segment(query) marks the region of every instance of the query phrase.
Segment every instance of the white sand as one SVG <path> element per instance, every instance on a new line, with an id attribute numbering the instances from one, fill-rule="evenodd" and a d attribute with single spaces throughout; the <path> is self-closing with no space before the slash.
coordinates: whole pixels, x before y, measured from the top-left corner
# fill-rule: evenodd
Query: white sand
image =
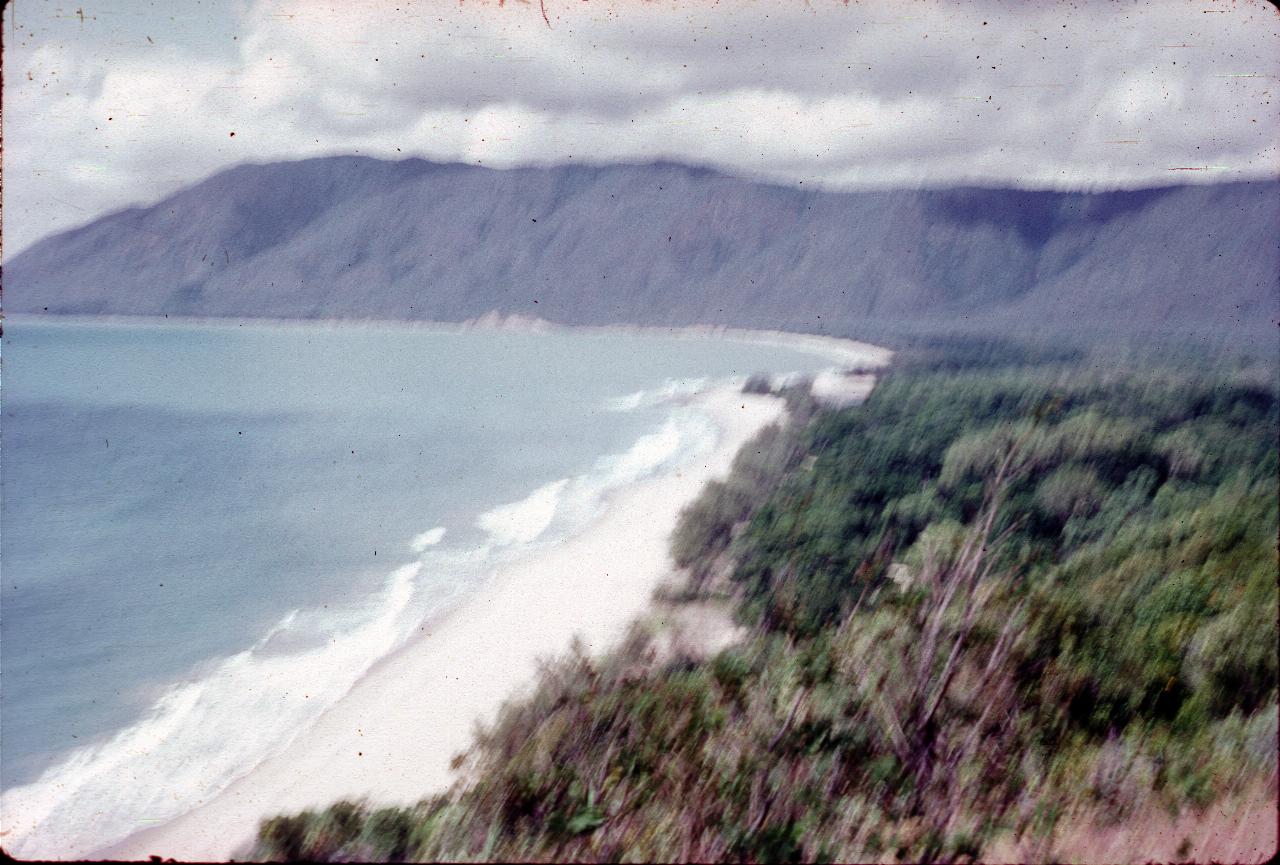
<path id="1" fill-rule="evenodd" d="M 531 686 L 539 659 L 562 655 L 576 634 L 593 653 L 606 650 L 624 634 L 628 625 L 647 610 L 654 590 L 672 570 L 667 545 L 680 510 L 711 479 L 726 473 L 739 447 L 782 412 L 781 400 L 720 389 L 697 397 L 696 402 L 714 418 L 721 433 L 713 450 L 695 463 L 618 491 L 596 523 L 560 546 L 506 567 L 452 614 L 424 626 L 422 635 L 382 662 L 295 742 L 198 808 L 166 824 L 141 832 L 98 854 L 108 858 L 146 859 L 149 855 L 201 860 L 222 860 L 246 849 L 262 816 L 332 803 L 336 799 L 365 797 L 375 803 L 410 804 L 448 787 L 453 780 L 449 761 L 469 746 L 476 723 L 492 721 L 503 702 Z"/>

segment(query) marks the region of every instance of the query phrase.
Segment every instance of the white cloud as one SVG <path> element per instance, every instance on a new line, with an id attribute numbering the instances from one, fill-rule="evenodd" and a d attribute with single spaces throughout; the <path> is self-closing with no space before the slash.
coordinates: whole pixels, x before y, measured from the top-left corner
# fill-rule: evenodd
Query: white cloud
<path id="1" fill-rule="evenodd" d="M 151 201 L 228 164 L 343 152 L 458 160 L 494 165 L 671 158 L 791 181 L 851 186 L 967 182 L 1063 186 L 1115 186 L 1255 176 L 1280 172 L 1274 137 L 1280 117 L 1273 91 L 1280 79 L 1280 19 L 1265 2 L 1015 4 L 859 3 L 615 3 L 548 0 L 549 29 L 537 3 L 261 1 L 225 8 L 226 21 L 209 21 L 199 4 L 179 4 L 166 31 L 161 14 L 122 0 L 118 16 L 79 23 L 54 4 L 25 6 L 5 60 L 5 243 L 10 254 L 44 234 L 129 203 Z"/>

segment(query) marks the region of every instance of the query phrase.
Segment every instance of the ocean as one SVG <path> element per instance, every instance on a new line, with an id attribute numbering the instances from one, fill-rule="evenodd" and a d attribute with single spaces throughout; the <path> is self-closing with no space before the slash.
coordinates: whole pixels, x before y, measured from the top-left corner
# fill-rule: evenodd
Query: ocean
<path id="1" fill-rule="evenodd" d="M 299 735 L 427 617 L 442 615 L 502 563 L 559 541 L 586 525 L 618 487 L 694 457 L 714 445 L 716 427 L 681 397 L 753 373 L 813 373 L 833 365 L 829 358 L 801 349 L 728 338 L 683 338 L 650 334 L 431 329 L 369 325 L 9 321 L 3 343 L 0 551 L 0 812 L 20 800 L 23 814 L 49 827 L 75 826 L 106 844 L 191 809 Z M 21 854 L 30 828 L 9 825 L 8 851 Z"/>

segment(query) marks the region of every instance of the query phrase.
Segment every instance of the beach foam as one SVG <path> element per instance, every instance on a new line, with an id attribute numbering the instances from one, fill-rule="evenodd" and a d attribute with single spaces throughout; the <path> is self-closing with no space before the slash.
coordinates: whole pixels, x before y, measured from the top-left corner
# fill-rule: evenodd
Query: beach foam
<path id="1" fill-rule="evenodd" d="M 222 660 L 165 692 L 144 719 L 100 743 L 78 749 L 33 782 L 4 792 L 5 825 L 12 833 L 5 848 L 18 855 L 83 855 L 150 824 L 162 823 L 211 798 L 308 728 L 378 661 L 401 645 L 426 615 L 440 613 L 454 597 L 472 588 L 482 569 L 521 559 L 540 541 L 563 539 L 596 518 L 612 492 L 707 451 L 716 441 L 715 425 L 699 411 L 679 407 L 656 429 L 641 436 L 626 450 L 599 458 L 588 473 L 543 484 L 522 499 L 485 511 L 475 521 L 488 535 L 476 548 L 434 551 L 447 532 L 438 526 L 412 537 L 409 545 L 421 560 L 396 569 L 374 601 L 346 611 L 317 608 L 290 611 L 251 648 Z"/>
<path id="2" fill-rule="evenodd" d="M 632 483 L 674 463 L 682 461 L 694 454 L 705 450 L 714 444 L 716 434 L 714 425 L 697 411 L 677 410 L 671 414 L 658 430 L 640 437 L 626 452 L 605 457 L 597 462 L 595 470 L 604 485 L 611 487 Z"/>
<path id="3" fill-rule="evenodd" d="M 495 548 L 517 549 L 542 541 L 561 538 L 578 530 L 597 515 L 611 492 L 704 452 L 714 445 L 716 438 L 715 426 L 700 412 L 682 408 L 674 410 L 658 428 L 641 436 L 625 451 L 602 457 L 584 474 L 543 484 L 523 499 L 487 511 L 477 518 L 477 525 L 488 533 L 490 545 Z"/>
<path id="4" fill-rule="evenodd" d="M 439 544 L 443 539 L 446 533 L 446 527 L 439 526 L 423 532 L 414 537 L 410 543 L 411 550 L 418 553 L 424 552 L 429 547 Z"/>
<path id="5" fill-rule="evenodd" d="M 16 857 L 51 855 L 81 857 L 146 825 L 160 823 L 182 813 L 221 790 L 272 752 L 280 750 L 346 693 L 374 662 L 388 653 L 410 633 L 414 619 L 405 620 L 422 565 L 415 563 L 394 570 L 377 599 L 361 608 L 331 615 L 289 613 L 254 647 L 220 661 L 198 678 L 176 685 L 162 695 L 146 718 L 102 742 L 78 749 L 31 784 L 6 791 L 0 801 L 8 831 L 5 848 Z M 301 651 L 283 651 L 292 637 L 310 645 Z M 304 620 L 313 631 L 300 635 Z"/>
<path id="6" fill-rule="evenodd" d="M 670 574 L 669 538 L 680 510 L 710 478 L 727 471 L 737 450 L 761 427 L 779 417 L 781 400 L 724 389 L 699 396 L 696 412 L 677 414 L 615 457 L 599 461 L 592 473 L 557 484 L 558 512 L 547 535 L 519 555 L 500 553 L 487 561 L 495 571 L 450 614 L 420 625 L 421 634 L 378 664 L 303 735 L 201 807 L 98 853 L 109 858 L 144 858 L 155 855 L 217 860 L 245 850 L 260 817 L 318 806 L 340 799 L 367 797 L 371 802 L 409 804 L 446 787 L 453 778 L 452 758 L 470 744 L 476 723 L 489 723 L 503 701 L 516 696 L 532 681 L 541 658 L 562 653 L 576 634 L 591 651 L 605 651 L 648 606 L 653 591 Z M 607 505 L 582 530 L 561 539 L 557 521 L 577 521 L 573 512 L 593 495 L 603 495 Z M 710 444 L 698 420 L 712 432 Z"/>
<path id="7" fill-rule="evenodd" d="M 488 533 L 493 543 L 502 546 L 531 543 L 546 531 L 554 518 L 563 491 L 570 479 L 562 479 L 541 486 L 524 499 L 495 508 L 480 515 L 477 519 L 477 525 Z"/>
<path id="8" fill-rule="evenodd" d="M 708 379 L 703 378 L 667 379 L 660 387 L 640 390 L 624 396 L 608 400 L 605 405 L 606 409 L 616 412 L 627 412 L 646 407 L 653 407 L 676 399 L 692 397 L 708 388 Z"/>
<path id="9" fill-rule="evenodd" d="M 213 660 L 156 699 L 144 718 L 117 734 L 81 747 L 30 782 L 3 791 L 5 850 L 19 854 L 72 857 L 100 852 L 122 833 L 156 828 L 157 847 L 119 846 L 112 858 L 158 853 L 201 859 L 228 855 L 263 815 L 356 793 L 401 803 L 448 780 L 448 757 L 469 742 L 472 724 L 529 677 L 536 655 L 561 652 L 576 629 L 600 646 L 644 608 L 654 579 L 665 575 L 667 537 L 679 508 L 717 466 L 725 467 L 744 437 L 777 414 L 774 400 L 744 397 L 718 379 L 681 378 L 610 401 L 620 411 L 640 411 L 657 421 L 628 446 L 581 471 L 580 464 L 547 471 L 551 480 L 528 478 L 530 494 L 484 513 L 456 513 L 454 501 L 402 508 L 406 516 L 450 520 L 449 537 L 469 537 L 469 522 L 480 520 L 486 536 L 476 542 L 443 544 L 446 527 L 410 522 L 396 536 L 418 560 L 368 588 L 369 602 L 333 611 L 306 607 L 288 612 L 250 649 Z M 287 603 L 318 604 L 333 594 L 317 590 Z M 594 391 L 586 406 L 599 412 L 608 390 Z M 440 612 L 464 592 L 469 600 L 447 617 Z M 401 598 L 395 586 L 406 583 L 409 597 Z"/>

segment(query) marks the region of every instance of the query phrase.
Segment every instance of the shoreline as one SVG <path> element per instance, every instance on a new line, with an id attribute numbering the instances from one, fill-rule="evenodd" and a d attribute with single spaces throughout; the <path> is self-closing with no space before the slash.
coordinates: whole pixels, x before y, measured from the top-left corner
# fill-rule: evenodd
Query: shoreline
<path id="1" fill-rule="evenodd" d="M 42 314 L 22 313 L 6 315 L 3 321 L 18 323 L 54 323 L 71 325 L 158 326 L 199 328 L 214 327 L 262 327 L 313 330 L 350 329 L 414 331 L 445 333 L 484 331 L 536 334 L 567 333 L 600 336 L 622 335 L 663 336 L 675 339 L 724 339 L 752 344 L 795 349 L 823 356 L 842 367 L 878 368 L 887 365 L 893 354 L 892 350 L 856 339 L 803 332 L 735 327 L 724 325 L 568 325 L 520 314 L 503 315 L 493 311 L 478 317 L 458 322 L 422 319 L 336 318 L 209 317 L 191 316 Z"/>
<path id="2" fill-rule="evenodd" d="M 726 473 L 740 448 L 765 426 L 782 418 L 785 410 L 780 398 L 744 394 L 729 386 L 702 393 L 690 402 L 713 418 L 719 435 L 710 451 L 691 461 L 616 491 L 597 520 L 559 545 L 496 569 L 477 590 L 444 616 L 421 623 L 421 633 L 378 662 L 347 694 L 281 752 L 270 757 L 213 797 L 168 822 L 133 834 L 105 848 L 86 852 L 107 859 L 146 859 L 151 856 L 220 861 L 245 851 L 263 817 L 326 805 L 343 798 L 364 798 L 373 803 L 409 805 L 448 788 L 457 778 L 450 761 L 470 746 L 477 723 L 492 723 L 502 705 L 531 691 L 540 660 L 562 655 L 576 636 L 593 655 L 605 652 L 623 638 L 629 626 L 652 610 L 654 591 L 672 575 L 668 541 L 680 511 L 712 479 Z"/>
<path id="3" fill-rule="evenodd" d="M 102 846 L 54 853 L 69 858 L 145 859 L 153 855 L 192 860 L 224 860 L 245 850 L 263 817 L 326 805 L 343 798 L 366 798 L 373 803 L 408 805 L 448 788 L 456 778 L 450 760 L 471 745 L 476 723 L 493 721 L 501 705 L 530 691 L 541 659 L 562 656 L 577 635 L 592 654 L 603 653 L 623 638 L 631 625 L 655 611 L 654 592 L 673 575 L 669 541 L 680 511 L 714 478 L 725 475 L 738 451 L 758 430 L 786 414 L 782 399 L 741 393 L 738 384 L 722 384 L 685 399 L 714 422 L 716 443 L 702 455 L 612 492 L 594 521 L 556 547 L 489 568 L 485 579 L 449 609 L 418 624 L 419 633 L 375 663 L 351 689 L 293 741 L 223 789 L 181 813 Z M 834 337 L 718 327 L 563 326 L 526 318 L 490 316 L 467 322 L 194 318 L 22 315 L 9 321 L 122 327 L 285 328 L 321 332 L 339 329 L 457 333 L 487 330 L 511 333 L 662 336 L 682 340 L 718 338 L 808 352 L 833 364 L 820 376 L 839 377 L 856 368 L 869 388 L 876 376 L 865 371 L 886 364 L 893 353 L 880 347 Z"/>

